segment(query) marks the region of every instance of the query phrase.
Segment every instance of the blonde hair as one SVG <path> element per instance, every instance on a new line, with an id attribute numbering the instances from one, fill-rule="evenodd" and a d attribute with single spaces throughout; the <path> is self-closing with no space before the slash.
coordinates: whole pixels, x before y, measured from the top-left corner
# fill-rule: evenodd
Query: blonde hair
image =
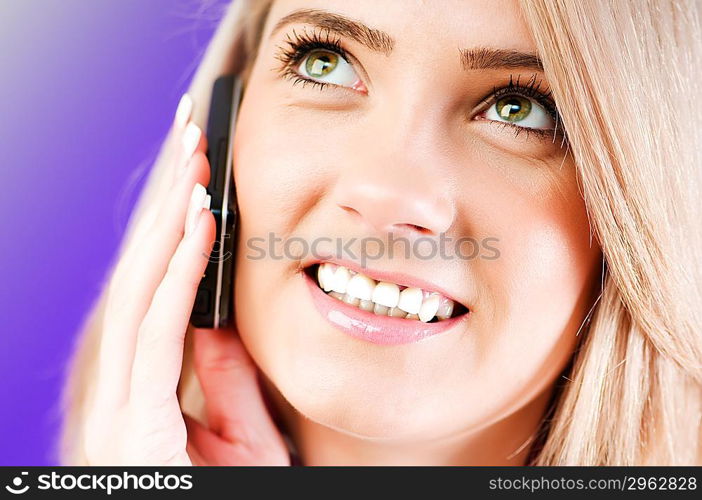
<path id="1" fill-rule="evenodd" d="M 568 138 L 585 204 L 604 257 L 602 290 L 581 331 L 582 338 L 564 378 L 556 381 L 557 390 L 532 448 L 529 463 L 539 465 L 687 465 L 701 462 L 702 382 L 702 227 L 698 220 L 702 195 L 702 133 L 694 125 L 695 104 L 702 96 L 702 10 L 696 0 L 551 0 L 521 0 L 522 12 L 534 38 Z M 188 90 L 196 105 L 192 120 L 204 127 L 212 83 L 219 74 L 238 73 L 247 81 L 272 0 L 236 0 L 231 3 Z M 63 394 L 64 421 L 58 453 L 61 464 L 86 465 L 82 437 L 85 414 L 93 395 L 108 279 L 80 333 Z M 130 219 L 117 259 L 128 248 L 169 164 L 160 153 Z M 188 331 L 179 395 L 183 410 L 199 419 L 203 412 L 202 394 L 192 368 L 192 337 Z M 169 134 L 162 145 L 162 153 L 172 140 Z"/>

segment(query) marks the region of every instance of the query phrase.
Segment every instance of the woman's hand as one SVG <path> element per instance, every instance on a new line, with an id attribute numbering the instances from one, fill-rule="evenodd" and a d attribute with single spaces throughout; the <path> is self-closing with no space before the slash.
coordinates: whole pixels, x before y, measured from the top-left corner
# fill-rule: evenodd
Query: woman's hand
<path id="1" fill-rule="evenodd" d="M 184 339 L 199 282 L 205 270 L 215 237 L 215 222 L 212 213 L 203 207 L 210 173 L 206 155 L 206 140 L 195 125 L 189 121 L 191 103 L 186 96 L 179 106 L 167 153 L 168 171 L 154 202 L 149 208 L 111 278 L 104 318 L 96 394 L 86 416 L 84 442 L 88 465 L 239 465 L 290 464 L 289 456 L 283 440 L 267 412 L 256 378 L 256 367 L 233 330 L 198 330 L 194 332 L 195 368 L 205 396 L 208 425 L 204 425 L 182 413 L 176 394 L 183 358 Z"/>

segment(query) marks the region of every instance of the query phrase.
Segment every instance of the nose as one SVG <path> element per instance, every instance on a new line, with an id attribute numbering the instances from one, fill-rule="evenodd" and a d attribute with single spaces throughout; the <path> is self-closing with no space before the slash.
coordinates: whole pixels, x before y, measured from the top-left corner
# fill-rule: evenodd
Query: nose
<path id="1" fill-rule="evenodd" d="M 413 233 L 434 236 L 447 231 L 451 224 L 452 218 L 450 206 L 442 200 L 434 190 L 427 188 L 427 184 L 417 182 L 408 175 L 398 176 L 387 169 L 372 176 L 351 181 L 347 178 L 340 185 L 337 198 L 337 205 L 350 215 L 364 222 L 371 231 L 379 233 Z"/>
<path id="2" fill-rule="evenodd" d="M 426 146 L 427 140 L 422 147 L 417 144 L 418 136 L 405 135 L 405 139 L 394 143 L 397 147 L 376 147 L 354 152 L 351 162 L 344 162 L 333 193 L 335 203 L 344 212 L 362 222 L 371 231 L 377 233 L 408 233 L 414 236 L 422 235 L 435 236 L 447 231 L 454 221 L 454 205 L 451 198 L 448 180 L 441 175 L 446 171 L 436 168 L 438 161 L 429 158 L 437 158 L 436 149 Z"/>
<path id="3" fill-rule="evenodd" d="M 339 178 L 335 197 L 337 206 L 345 212 L 365 224 L 370 231 L 382 233 L 412 233 L 419 235 L 435 236 L 447 231 L 453 221 L 453 208 L 441 183 L 436 181 L 436 177 L 425 171 L 417 172 L 403 170 L 402 165 L 382 166 L 376 164 L 374 168 L 350 168 L 352 172 Z"/>

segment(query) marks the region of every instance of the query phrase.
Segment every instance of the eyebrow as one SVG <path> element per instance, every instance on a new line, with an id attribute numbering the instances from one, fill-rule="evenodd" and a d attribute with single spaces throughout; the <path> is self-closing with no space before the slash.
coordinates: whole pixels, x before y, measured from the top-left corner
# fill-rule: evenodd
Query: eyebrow
<path id="1" fill-rule="evenodd" d="M 382 30 L 374 29 L 360 22 L 341 15 L 318 9 L 298 9 L 281 18 L 275 25 L 270 35 L 271 38 L 280 30 L 289 24 L 300 23 L 309 24 L 353 40 L 374 52 L 382 53 L 388 56 L 392 53 L 396 42 L 392 36 Z M 522 68 L 543 71 L 543 63 L 537 54 L 510 49 L 487 47 L 475 47 L 459 49 L 460 63 L 464 70 L 499 69 L 507 69 Z"/>

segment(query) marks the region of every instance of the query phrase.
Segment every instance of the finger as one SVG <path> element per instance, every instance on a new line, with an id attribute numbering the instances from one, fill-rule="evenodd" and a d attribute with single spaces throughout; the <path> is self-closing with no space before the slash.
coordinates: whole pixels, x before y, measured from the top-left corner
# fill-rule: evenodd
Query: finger
<path id="1" fill-rule="evenodd" d="M 266 465 L 290 465 L 290 453 L 282 441 L 274 446 L 262 446 L 251 448 L 238 443 L 230 443 L 214 433 L 204 425 L 189 415 L 183 414 L 188 436 L 188 440 L 186 448 L 190 457 L 196 457 L 197 464 L 216 465 L 257 466 Z"/>
<path id="2" fill-rule="evenodd" d="M 131 261 L 133 253 L 146 232 L 152 227 L 158 216 L 160 209 L 171 192 L 177 182 L 185 173 L 189 161 L 197 151 L 206 154 L 207 146 L 207 139 L 193 122 L 179 123 L 184 117 L 178 117 L 179 113 L 185 113 L 179 107 L 169 140 L 169 144 L 166 148 L 167 154 L 166 162 L 168 166 L 159 182 L 158 190 L 154 197 L 153 202 L 146 210 L 144 215 L 137 225 L 129 246 L 125 251 L 120 263 L 126 268 Z"/>
<path id="3" fill-rule="evenodd" d="M 129 394 L 129 404 L 146 415 L 153 410 L 159 410 L 175 396 L 180 375 L 183 358 L 184 338 L 198 287 L 208 262 L 209 252 L 215 237 L 215 222 L 213 214 L 207 209 L 202 209 L 202 198 L 198 198 L 195 190 L 190 209 L 196 208 L 199 212 L 195 218 L 195 228 L 193 233 L 184 237 L 168 265 L 167 272 L 153 295 L 153 299 L 138 329 Z"/>
<path id="4" fill-rule="evenodd" d="M 132 406 L 125 409 L 125 426 L 121 429 L 124 431 L 117 442 L 122 456 L 132 465 L 191 465 L 191 461 L 187 451 L 188 436 L 177 395 L 173 394 L 168 400 L 160 404 L 156 411 L 145 413 L 138 408 Z M 108 431 L 107 434 L 115 434 Z"/>
<path id="5" fill-rule="evenodd" d="M 258 384 L 256 367 L 234 329 L 195 329 L 193 342 L 195 370 L 204 394 L 208 424 L 211 429 L 231 443 L 243 442 L 250 444 L 254 442 L 264 442 L 271 443 L 279 441 L 279 433 L 267 409 Z"/>
<path id="6" fill-rule="evenodd" d="M 187 414 L 183 413 L 183 419 L 186 427 L 187 437 L 186 451 L 193 464 L 199 466 L 208 464 L 207 460 L 201 452 L 199 442 L 195 440 L 195 436 L 196 430 L 192 429 L 193 425 L 199 424 L 194 418 Z"/>
<path id="7" fill-rule="evenodd" d="M 183 173 L 188 161 L 196 151 L 206 152 L 207 146 L 206 139 L 197 126 L 190 121 L 194 105 L 189 95 L 184 93 L 178 104 L 170 130 L 163 148 L 163 160 L 167 165 L 157 182 L 156 191 L 153 196 L 153 203 L 146 209 L 143 217 L 138 222 L 128 248 L 126 248 L 120 264 L 128 260 L 132 251 L 145 232 L 152 225 L 158 214 L 158 210 L 176 182 Z"/>
<path id="8" fill-rule="evenodd" d="M 183 413 L 183 418 L 186 426 L 188 438 L 186 449 L 193 462 L 202 465 L 224 465 L 225 463 L 219 455 L 222 453 L 221 449 L 225 449 L 228 443 L 205 427 L 205 426 L 189 415 Z"/>
<path id="9" fill-rule="evenodd" d="M 118 405 L 126 402 L 138 328 L 152 300 L 154 292 L 165 274 L 170 260 L 182 237 L 185 214 L 194 185 L 199 182 L 204 185 L 208 182 L 210 173 L 206 157 L 201 153 L 196 153 L 190 161 L 185 174 L 161 208 L 159 216 L 134 252 L 130 267 L 124 269 L 121 276 L 116 276 L 110 286 L 103 336 L 100 351 L 100 376 L 98 382 L 98 396 L 104 405 Z"/>
<path id="10" fill-rule="evenodd" d="M 205 152 L 204 143 L 204 137 L 199 128 L 191 120 L 194 104 L 187 92 L 180 99 L 172 124 L 165 150 L 166 160 L 169 167 L 165 169 L 163 182 L 159 184 L 158 200 L 163 200 L 182 173 L 189 158 L 198 150 Z"/>
<path id="11" fill-rule="evenodd" d="M 193 186 L 197 183 L 203 184 L 209 180 L 209 170 L 203 155 L 197 153 L 188 163 L 183 179 L 172 188 L 167 198 L 158 206 L 154 204 L 149 208 L 150 212 L 142 222 L 143 225 L 139 228 L 140 232 L 135 234 L 131 247 L 127 249 L 120 260 L 119 265 L 110 283 L 112 290 L 115 294 L 125 287 L 121 286 L 126 282 L 133 281 L 132 270 L 142 264 L 150 255 L 145 254 L 144 250 L 155 244 L 167 248 L 174 249 L 182 235 L 182 218 Z"/>
<path id="12" fill-rule="evenodd" d="M 171 184 L 173 184 L 178 177 L 177 173 L 184 168 L 188 158 L 190 158 L 195 151 L 199 141 L 199 129 L 193 130 L 189 125 L 194 105 L 192 100 L 186 92 L 181 98 L 178 105 L 172 127 L 177 145 L 168 149 L 173 153 L 171 173 Z"/>

